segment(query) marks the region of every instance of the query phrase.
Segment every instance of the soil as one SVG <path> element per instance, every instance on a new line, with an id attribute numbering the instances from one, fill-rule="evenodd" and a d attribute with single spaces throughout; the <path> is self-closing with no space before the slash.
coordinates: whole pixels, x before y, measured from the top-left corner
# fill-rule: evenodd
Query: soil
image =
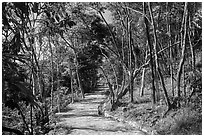
<path id="1" fill-rule="evenodd" d="M 123 105 L 122 105 L 112 112 L 111 113 L 112 116 L 123 121 L 133 121 L 139 125 L 141 130 L 147 132 L 154 134 L 165 135 L 202 135 L 202 109 L 200 108 L 201 104 L 202 103 L 197 100 L 202 100 L 201 99 L 195 98 L 197 101 L 197 103 L 191 103 L 187 105 L 183 104 L 184 105 L 180 108 L 169 111 L 167 115 L 164 116 L 165 111 L 166 113 L 167 107 L 165 104 L 164 100 L 162 100 L 153 105 L 152 104 L 150 100 L 147 96 L 143 97 L 137 97 L 137 101 L 133 103 L 127 103 L 128 101 L 128 95 L 121 100 L 121 101 Z"/>
<path id="2" fill-rule="evenodd" d="M 77 102 L 74 103 L 69 105 L 70 110 L 67 112 L 60 113 L 56 113 L 55 116 L 59 118 L 53 130 L 48 133 L 48 135 L 64 135 L 68 134 L 75 135 L 143 135 L 147 134 L 147 133 L 139 129 L 138 129 L 131 125 L 127 123 L 117 121 L 112 118 L 108 118 L 103 116 L 99 116 L 98 114 L 98 110 L 97 109 L 99 104 L 104 100 L 105 96 L 106 95 L 101 95 L 99 91 L 98 94 L 94 94 L 96 93 L 86 95 L 84 100 Z"/>
<path id="3" fill-rule="evenodd" d="M 167 109 L 164 101 L 161 100 L 154 105 L 152 105 L 151 101 L 147 95 L 143 97 L 135 99 L 137 101 L 133 103 L 129 103 L 128 95 L 124 96 L 121 101 L 121 105 L 114 111 L 105 113 L 105 116 L 98 116 L 98 106 L 107 98 L 100 92 L 88 94 L 85 95 L 85 99 L 68 105 L 69 109 L 67 111 L 55 114 L 55 117 L 58 119 L 55 125 L 53 125 L 54 130 L 51 131 L 47 134 L 52 135 L 64 135 L 68 134 L 75 135 L 147 135 L 151 134 L 170 135 L 202 135 L 202 110 L 200 107 L 196 108 L 194 104 L 189 105 L 176 110 L 171 110 L 164 118 L 163 115 Z M 197 98 L 194 100 L 198 100 Z"/>

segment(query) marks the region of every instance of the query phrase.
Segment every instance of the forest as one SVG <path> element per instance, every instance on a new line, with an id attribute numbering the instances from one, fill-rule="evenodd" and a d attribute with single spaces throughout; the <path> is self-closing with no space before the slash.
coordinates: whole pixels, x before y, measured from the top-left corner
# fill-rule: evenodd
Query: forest
<path id="1" fill-rule="evenodd" d="M 7 135 L 44 135 L 49 133 L 54 127 L 50 125 L 57 122 L 56 113 L 69 111 L 69 104 L 79 103 L 85 99 L 87 94 L 94 94 L 100 90 L 102 90 L 106 96 L 104 100 L 98 107 L 98 115 L 103 116 L 107 112 L 117 115 L 121 114 L 126 119 L 137 120 L 145 125 L 154 129 L 160 134 L 202 134 L 202 2 L 2 2 L 2 102 L 2 134 Z"/>

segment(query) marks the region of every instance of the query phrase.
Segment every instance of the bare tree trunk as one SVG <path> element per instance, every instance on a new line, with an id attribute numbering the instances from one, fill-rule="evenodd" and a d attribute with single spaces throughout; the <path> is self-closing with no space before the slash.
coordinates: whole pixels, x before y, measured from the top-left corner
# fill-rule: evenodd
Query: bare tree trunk
<path id="1" fill-rule="evenodd" d="M 172 46 L 171 31 L 171 25 L 168 23 L 172 20 L 171 19 L 169 16 L 169 13 L 167 16 L 167 29 L 169 36 L 169 52 L 170 64 L 169 69 L 170 67 L 170 73 L 171 77 L 170 75 L 171 79 L 171 90 L 173 98 L 174 96 L 174 87 L 173 74 L 174 76 L 173 71 L 173 60 L 172 53 L 173 55 L 172 51 L 172 47 L 171 44 Z M 167 1 L 166 7 L 167 5 L 167 12 L 170 13 L 170 11 L 169 6 Z"/>
<path id="2" fill-rule="evenodd" d="M 76 68 L 77 80 L 79 84 L 79 89 L 81 90 L 82 98 L 83 100 L 85 98 L 84 91 L 81 80 L 79 72 L 79 67 L 78 69 L 79 64 L 77 58 L 77 49 L 72 45 L 61 35 L 61 38 L 64 40 L 68 47 L 72 49 L 74 53 L 75 59 Z M 78 41 L 78 38 L 76 43 L 80 43 Z"/>
<path id="3" fill-rule="evenodd" d="M 101 66 L 100 68 L 102 71 L 107 83 L 108 83 L 108 86 L 110 91 L 110 95 L 109 96 L 111 100 L 112 108 L 113 106 L 113 105 L 115 102 L 115 97 L 112 86 L 109 80 L 107 75 L 106 74 L 103 68 Z"/>
<path id="4" fill-rule="evenodd" d="M 98 11 L 103 20 L 108 27 L 108 29 L 110 33 L 114 43 L 114 47 L 116 51 L 115 53 L 113 50 L 111 50 L 107 45 L 107 47 L 111 52 L 117 56 L 119 61 L 123 67 L 125 69 L 123 70 L 128 70 L 128 68 L 125 63 L 124 58 L 125 57 L 124 48 L 123 49 L 124 45 L 124 40 L 122 40 L 122 58 L 121 55 L 117 46 L 117 42 L 116 42 L 117 40 L 109 25 L 105 19 L 101 11 Z M 123 79 L 123 83 L 121 87 L 121 89 L 118 85 L 116 92 L 117 94 L 117 95 L 121 97 L 123 90 L 125 82 Z M 123 76 L 125 77 L 125 73 Z M 126 34 L 122 35 L 124 36 Z M 117 92 L 121 91 L 120 92 L 120 93 Z M 122 21 L 124 24 L 123 20 Z M 124 33 L 124 31 L 122 32 Z M 120 88 L 120 90 L 118 89 Z"/>
<path id="5" fill-rule="evenodd" d="M 31 135 L 33 135 L 33 117 L 32 119 L 33 115 L 32 117 L 33 109 L 32 105 L 30 105 L 30 123 Z"/>
<path id="6" fill-rule="evenodd" d="M 150 43 L 151 43 L 150 40 L 149 31 L 150 31 L 147 18 L 145 17 L 144 18 L 146 29 L 147 42 L 149 46 L 150 58 L 151 71 L 152 81 L 151 79 L 152 85 L 152 103 L 155 104 L 156 103 L 155 92 L 156 92 L 155 85 L 155 81 L 154 77 L 155 79 L 154 73 L 153 58 L 152 51 L 152 47 Z M 146 5 L 144 1 L 143 6 L 143 11 L 144 15 L 146 15 L 146 9 L 145 5 Z"/>
<path id="7" fill-rule="evenodd" d="M 80 87 L 82 99 L 84 99 L 85 98 L 84 91 L 81 79 L 79 72 L 79 67 L 78 69 L 79 65 L 77 58 L 76 52 L 74 51 L 76 62 L 76 70 L 77 78 L 79 85 L 79 89 Z"/>
<path id="8" fill-rule="evenodd" d="M 155 70 L 155 82 L 156 96 L 156 101 L 159 102 L 160 100 L 160 87 L 158 75 Z"/>
<path id="9" fill-rule="evenodd" d="M 140 91 L 140 96 L 142 97 L 144 94 L 144 82 L 146 69 L 145 67 L 142 72 L 141 84 Z"/>
<path id="10" fill-rule="evenodd" d="M 59 90 L 60 86 L 59 79 L 59 61 L 58 58 L 56 63 L 57 65 L 57 91 L 58 89 L 57 94 L 58 92 L 57 97 L 57 104 L 58 112 L 60 112 L 60 104 L 61 106 L 60 100 L 60 96 L 61 92 L 60 94 L 61 91 Z"/>
<path id="11" fill-rule="evenodd" d="M 74 94 L 73 85 L 73 81 L 72 70 L 70 68 L 70 72 L 71 82 L 71 90 L 72 98 L 72 102 L 70 103 L 74 103 Z"/>
<path id="12" fill-rule="evenodd" d="M 51 96 L 51 112 L 53 112 L 54 104 L 53 106 L 53 101 L 54 95 L 53 97 L 54 85 L 54 69 L 53 56 L 53 52 L 51 44 L 51 39 L 49 34 L 48 38 L 48 42 L 50 50 L 51 56 L 51 84 L 50 82 L 51 86 L 51 94 L 50 92 Z"/>
<path id="13" fill-rule="evenodd" d="M 188 31 L 188 37 L 190 46 L 191 56 L 192 70 L 196 69 L 195 68 L 195 56 L 193 46 L 191 40 L 191 33 L 192 32 Z M 191 20 L 189 15 L 189 27 L 191 31 L 192 29 L 191 24 Z"/>
<path id="14" fill-rule="evenodd" d="M 39 57 L 37 57 L 36 49 L 35 44 L 30 43 L 31 51 L 32 51 L 31 55 L 32 61 L 31 60 L 32 66 L 32 70 L 33 68 L 32 73 L 33 89 L 33 95 L 39 94 L 37 93 L 36 92 L 37 87 L 39 90 L 39 92 L 41 96 L 42 101 L 42 105 L 41 107 L 46 109 L 44 110 L 45 112 L 42 111 L 43 115 L 45 114 L 46 115 L 48 114 L 46 100 L 46 94 L 44 88 L 44 84 L 42 78 L 42 71 L 41 71 L 39 63 L 38 64 L 39 60 L 38 62 Z M 44 55 L 43 58 L 44 60 Z"/>
<path id="15" fill-rule="evenodd" d="M 149 2 L 148 4 L 150 15 L 152 22 L 153 31 L 154 39 L 154 49 L 155 55 L 154 53 L 155 57 L 155 61 L 156 69 L 158 73 L 162 86 L 164 92 L 166 103 L 168 107 L 168 109 L 171 108 L 171 104 L 169 99 L 165 85 L 163 77 L 161 73 L 161 71 L 159 67 L 157 52 L 157 43 L 158 45 L 157 39 L 155 27 L 154 20 L 152 13 L 151 5 Z"/>
<path id="16" fill-rule="evenodd" d="M 128 9 L 127 8 L 128 13 L 127 22 L 127 28 L 128 46 L 129 50 L 128 53 L 129 53 L 128 55 L 129 59 L 128 64 L 129 62 L 129 76 L 131 83 L 130 81 L 129 89 L 130 101 L 131 103 L 134 102 L 133 95 L 134 83 L 133 74 L 133 70 L 132 61 L 133 63 L 132 58 L 132 51 L 133 51 L 132 47 L 131 43 L 132 44 L 131 40 L 132 36 L 131 27 L 131 22 L 132 22 L 129 18 L 129 14 L 130 14 Z"/>
<path id="17" fill-rule="evenodd" d="M 31 133 L 31 132 L 29 128 L 28 123 L 26 121 L 25 115 L 23 113 L 19 105 L 17 103 L 17 109 L 19 112 L 21 116 L 27 131 L 29 132 L 30 135 Z"/>
<path id="18" fill-rule="evenodd" d="M 71 60 L 69 56 L 69 67 L 70 71 L 71 85 L 71 96 L 72 100 L 71 103 L 74 103 L 74 95 L 73 86 L 73 82 L 72 69 Z"/>
<path id="19" fill-rule="evenodd" d="M 141 98 L 144 94 L 144 82 L 145 76 L 146 68 L 143 68 L 142 73 L 141 83 L 140 92 L 140 93 Z M 146 63 L 148 52 L 148 51 L 146 50 L 145 61 Z"/>
<path id="20" fill-rule="evenodd" d="M 32 79 L 30 83 L 32 84 L 32 91 L 34 96 L 37 96 L 35 95 L 39 93 L 36 93 L 36 90 L 38 87 L 39 91 L 39 92 L 41 96 L 42 102 L 42 106 L 41 106 L 42 108 L 45 107 L 43 92 L 42 88 L 43 90 L 43 88 L 41 84 L 42 84 L 40 80 L 41 80 L 40 69 L 38 64 L 37 59 L 35 52 L 33 45 L 34 46 L 32 43 L 31 47 L 32 45 L 32 52 L 31 56 L 32 70 L 31 79 Z M 33 117 L 32 115 L 33 111 L 33 107 L 34 106 L 30 105 L 30 134 L 33 135 Z M 36 119 L 37 122 L 41 121 L 39 120 L 41 119 Z M 43 113 L 43 111 L 41 112 Z M 41 114 L 43 115 L 45 114 Z M 38 65 L 35 65 L 36 64 Z"/>
<path id="21" fill-rule="evenodd" d="M 184 97 L 186 98 L 187 97 L 186 94 L 186 90 L 185 77 L 185 66 L 183 66 L 183 89 Z"/>
<path id="22" fill-rule="evenodd" d="M 106 79 L 107 83 L 108 81 L 109 90 L 113 92 L 112 95 L 113 93 L 113 103 L 115 100 L 115 96 L 117 99 L 117 92 L 119 87 L 118 82 L 116 71 L 113 65 L 110 60 L 102 51 L 100 47 L 99 47 L 102 54 L 110 64 L 111 67 L 114 73 L 114 76 L 116 80 L 116 89 L 116 93 L 114 93 L 114 91 L 115 89 L 111 88 L 110 89 L 110 85 L 112 87 L 111 85 L 112 85 L 110 81 L 109 82 L 107 75 L 106 77 L 105 72 L 106 71 L 102 70 Z"/>
<path id="23" fill-rule="evenodd" d="M 34 64 L 33 59 L 33 55 L 31 55 L 32 57 L 31 56 L 32 60 L 32 75 L 31 73 L 32 81 L 31 79 L 32 83 L 32 87 L 33 95 L 35 96 L 36 95 L 35 92 L 35 82 L 34 71 L 34 67 L 33 62 Z M 31 134 L 33 134 L 33 127 L 32 114 L 32 105 L 30 105 L 30 120 L 31 130 Z M 42 93 L 41 92 L 41 94 L 42 94 Z M 38 119 L 37 118 L 37 120 L 38 120 Z"/>
<path id="24" fill-rule="evenodd" d="M 187 21 L 188 11 L 187 7 L 188 3 L 186 1 L 184 9 L 184 13 L 183 17 L 184 16 L 183 20 L 183 24 L 184 26 L 180 29 L 184 30 L 180 32 L 184 32 L 183 37 L 181 40 L 181 44 L 182 48 L 181 58 L 178 69 L 177 74 L 177 85 L 176 89 L 177 91 L 177 95 L 178 99 L 179 99 L 181 95 L 180 84 L 181 77 L 183 65 L 184 65 L 185 54 L 186 48 L 186 42 L 187 26 Z M 180 106 L 180 104 L 178 101 L 178 106 Z"/>
<path id="25" fill-rule="evenodd" d="M 123 68 L 122 66 L 123 72 L 122 84 L 120 88 L 118 86 L 117 91 L 117 96 L 116 94 L 117 98 L 118 98 L 123 91 L 125 86 L 126 80 L 126 75 L 125 71 L 127 70 L 125 68 L 122 64 Z M 125 50 L 124 52 L 125 46 L 124 48 L 125 41 L 124 43 L 125 37 L 125 31 L 123 28 L 122 39 L 122 50 L 121 48 L 122 52 L 122 62 L 126 61 L 125 60 Z M 121 24 L 124 24 L 124 20 L 121 20 Z M 116 103 L 117 101 L 119 99 L 116 99 Z M 121 14 L 120 15 L 121 17 Z"/>
<path id="26" fill-rule="evenodd" d="M 134 98 L 133 94 L 134 86 L 134 82 L 133 75 L 131 73 L 130 79 L 131 81 L 129 87 L 130 101 L 132 104 L 134 101 L 134 99 L 133 96 Z"/>

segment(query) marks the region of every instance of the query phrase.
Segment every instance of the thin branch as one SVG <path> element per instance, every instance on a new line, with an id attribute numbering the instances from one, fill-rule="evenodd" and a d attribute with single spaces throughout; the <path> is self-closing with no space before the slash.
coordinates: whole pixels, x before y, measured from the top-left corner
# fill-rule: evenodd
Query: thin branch
<path id="1" fill-rule="evenodd" d="M 127 6 L 126 8 L 127 8 L 135 12 L 140 14 L 148 20 L 148 21 L 152 26 L 152 23 L 147 16 L 143 13 L 134 9 Z"/>
<path id="2" fill-rule="evenodd" d="M 113 39 L 114 44 L 117 51 L 117 54 L 119 55 L 116 55 L 120 57 L 120 55 L 119 51 L 117 47 L 117 44 L 116 39 L 112 31 L 111 30 L 110 26 L 109 25 L 104 17 L 101 12 L 102 11 L 98 11 L 98 12 L 104 21 L 107 26 L 110 33 Z"/>

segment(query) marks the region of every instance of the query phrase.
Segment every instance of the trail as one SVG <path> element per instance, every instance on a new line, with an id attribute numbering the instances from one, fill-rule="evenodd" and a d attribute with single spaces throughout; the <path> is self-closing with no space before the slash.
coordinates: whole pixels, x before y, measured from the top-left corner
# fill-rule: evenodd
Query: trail
<path id="1" fill-rule="evenodd" d="M 119 122 L 112 119 L 101 116 L 98 115 L 97 108 L 100 103 L 106 97 L 103 95 L 94 93 L 92 94 L 86 95 L 84 100 L 79 102 L 75 102 L 75 103 L 69 105 L 71 111 L 55 114 L 60 118 L 60 122 L 57 123 L 57 126 L 63 127 L 67 127 L 68 130 L 69 128 L 69 132 L 64 133 L 63 131 L 59 134 L 84 135 L 144 135 L 145 133 L 131 126 L 126 123 Z"/>

